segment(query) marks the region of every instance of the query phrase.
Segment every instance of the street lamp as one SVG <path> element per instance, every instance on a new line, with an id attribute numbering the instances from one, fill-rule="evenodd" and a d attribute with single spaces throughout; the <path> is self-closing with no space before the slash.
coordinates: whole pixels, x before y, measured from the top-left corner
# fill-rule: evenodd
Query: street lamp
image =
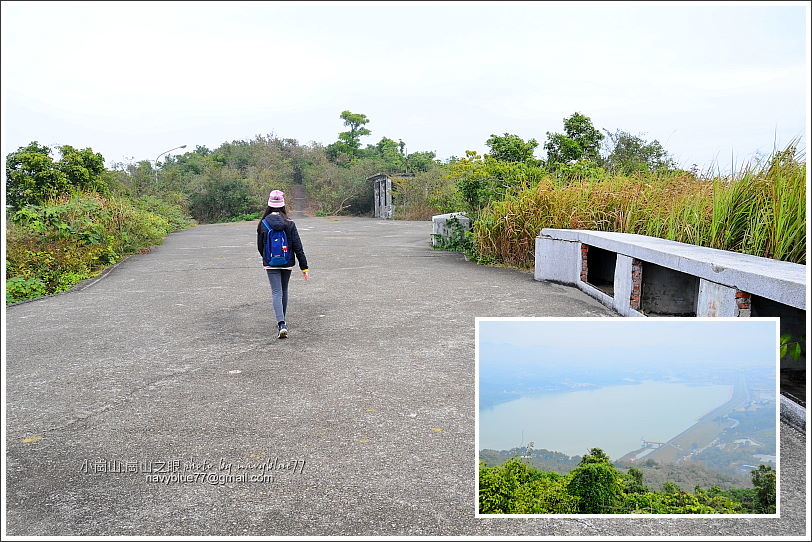
<path id="1" fill-rule="evenodd" d="M 156 157 L 155 164 L 155 184 L 157 188 L 158 180 L 158 160 L 161 156 L 170 152 L 174 150 L 186 148 L 186 147 L 185 143 L 184 145 L 170 149 L 161 153 Z"/>

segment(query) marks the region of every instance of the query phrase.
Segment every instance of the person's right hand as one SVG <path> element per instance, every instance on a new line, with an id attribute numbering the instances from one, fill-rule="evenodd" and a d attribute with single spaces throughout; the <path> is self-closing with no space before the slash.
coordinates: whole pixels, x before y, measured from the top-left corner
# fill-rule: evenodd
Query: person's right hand
<path id="1" fill-rule="evenodd" d="M 303 278 L 306 282 L 309 278 L 309 271 L 303 271 Z"/>

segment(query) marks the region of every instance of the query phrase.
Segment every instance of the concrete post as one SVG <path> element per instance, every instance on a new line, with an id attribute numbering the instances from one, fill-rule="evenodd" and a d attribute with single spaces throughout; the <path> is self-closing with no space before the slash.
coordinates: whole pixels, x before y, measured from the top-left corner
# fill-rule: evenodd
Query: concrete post
<path id="1" fill-rule="evenodd" d="M 697 317 L 735 317 L 739 315 L 735 297 L 736 289 L 716 283 L 704 279 L 700 279 L 697 306 Z"/>
<path id="2" fill-rule="evenodd" d="M 374 217 L 380 218 L 381 214 L 380 203 L 380 188 L 379 181 L 375 179 L 374 184 Z"/>
<path id="3" fill-rule="evenodd" d="M 386 176 L 385 181 L 385 218 L 391 219 L 393 215 L 392 192 L 392 183 L 390 178 Z"/>
<path id="4" fill-rule="evenodd" d="M 566 284 L 576 285 L 580 277 L 580 267 L 581 263 L 580 250 L 580 243 L 554 239 L 544 236 L 537 236 L 535 250 L 535 265 L 534 278 L 539 281 L 546 280 Z"/>
<path id="5" fill-rule="evenodd" d="M 632 268 L 633 258 L 622 254 L 617 254 L 615 270 L 614 289 L 614 309 L 622 315 L 627 316 L 630 308 L 630 303 L 632 292 Z"/>

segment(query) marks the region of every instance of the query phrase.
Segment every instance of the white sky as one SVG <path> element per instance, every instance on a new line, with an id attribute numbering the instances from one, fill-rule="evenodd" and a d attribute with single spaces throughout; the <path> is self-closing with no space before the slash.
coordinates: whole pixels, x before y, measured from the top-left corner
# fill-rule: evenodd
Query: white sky
<path id="1" fill-rule="evenodd" d="M 744 161 L 800 137 L 805 148 L 809 127 L 809 3 L 798 2 L 781 5 L 722 3 L 450 3 L 92 2 L 2 2 L 2 44 L 3 156 L 34 140 L 46 145 L 67 144 L 103 153 L 107 163 L 155 158 L 159 153 L 182 144 L 215 147 L 223 142 L 271 133 L 305 142 L 331 143 L 344 128 L 338 114 L 346 109 L 368 115 L 372 134 L 361 141 L 371 145 L 384 136 L 406 141 L 408 152 L 432 150 L 442 159 L 471 150 L 484 151 L 489 134 L 508 132 L 539 140 L 538 158 L 548 131 L 563 131 L 562 120 L 577 110 L 591 117 L 596 128 L 621 129 L 660 141 L 684 168 L 696 163 L 704 170 L 715 160 L 723 171 Z"/>
<path id="2" fill-rule="evenodd" d="M 715 318 L 703 319 L 691 318 L 607 318 L 543 320 L 523 319 L 479 320 L 478 325 L 478 339 L 480 344 L 512 345 L 517 347 L 554 349 L 572 356 L 577 355 L 589 359 L 584 352 L 598 352 L 593 358 L 602 364 L 609 355 L 622 357 L 624 352 L 640 355 L 655 349 L 656 355 L 651 358 L 660 362 L 703 363 L 707 362 L 740 364 L 746 361 L 768 366 L 775 366 L 778 341 L 778 319 L 739 318 L 721 319 Z M 551 358 L 551 362 L 559 363 L 561 358 Z"/>

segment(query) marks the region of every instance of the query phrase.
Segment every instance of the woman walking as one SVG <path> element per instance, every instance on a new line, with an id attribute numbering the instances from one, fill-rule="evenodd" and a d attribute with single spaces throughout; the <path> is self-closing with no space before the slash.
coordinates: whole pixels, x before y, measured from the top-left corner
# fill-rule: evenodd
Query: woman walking
<path id="1" fill-rule="evenodd" d="M 292 268 L 298 258 L 304 280 L 308 280 L 309 276 L 307 262 L 301 241 L 295 224 L 286 214 L 283 191 L 275 190 L 270 193 L 267 207 L 257 229 L 257 246 L 270 282 L 277 325 L 277 339 L 287 338 L 288 332 L 285 317 L 288 299 L 288 285 Z"/>

